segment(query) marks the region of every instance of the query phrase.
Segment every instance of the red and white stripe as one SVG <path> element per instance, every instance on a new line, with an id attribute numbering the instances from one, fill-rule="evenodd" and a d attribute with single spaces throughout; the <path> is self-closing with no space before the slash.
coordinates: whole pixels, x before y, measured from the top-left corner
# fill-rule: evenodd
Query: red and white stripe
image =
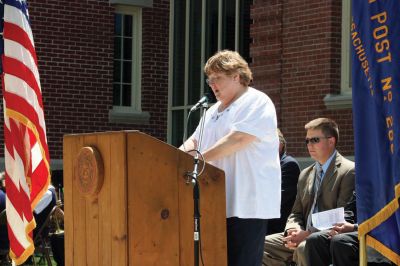
<path id="1" fill-rule="evenodd" d="M 10 256 L 16 264 L 21 264 L 33 253 L 34 249 L 32 231 L 36 226 L 32 213 L 35 206 L 47 188 L 50 181 L 49 156 L 39 74 L 36 55 L 31 28 L 23 10 L 12 5 L 7 5 L 8 0 L 4 6 L 4 33 L 3 76 L 2 75 L 3 87 L 4 127 L 5 147 L 6 183 L 6 205 L 10 246 Z"/>

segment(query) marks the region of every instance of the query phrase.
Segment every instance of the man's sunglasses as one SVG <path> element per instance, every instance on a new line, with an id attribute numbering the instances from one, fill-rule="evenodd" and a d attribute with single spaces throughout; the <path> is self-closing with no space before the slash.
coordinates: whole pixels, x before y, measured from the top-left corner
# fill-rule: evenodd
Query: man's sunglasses
<path id="1" fill-rule="evenodd" d="M 321 139 L 328 139 L 332 137 L 313 137 L 311 138 L 306 138 L 305 140 L 305 144 L 308 145 L 309 143 L 314 144 L 319 143 Z"/>

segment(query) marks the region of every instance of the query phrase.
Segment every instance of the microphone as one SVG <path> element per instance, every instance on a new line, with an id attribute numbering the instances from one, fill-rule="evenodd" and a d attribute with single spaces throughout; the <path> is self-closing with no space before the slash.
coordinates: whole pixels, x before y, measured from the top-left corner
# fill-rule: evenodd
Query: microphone
<path id="1" fill-rule="evenodd" d="M 207 95 L 205 95 L 190 109 L 190 113 L 191 112 L 195 111 L 205 104 L 207 104 L 209 100 Z"/>

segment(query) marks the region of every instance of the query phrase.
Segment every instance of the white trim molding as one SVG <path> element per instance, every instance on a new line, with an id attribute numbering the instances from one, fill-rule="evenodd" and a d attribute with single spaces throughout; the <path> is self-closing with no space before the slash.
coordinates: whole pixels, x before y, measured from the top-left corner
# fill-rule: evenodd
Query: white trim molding
<path id="1" fill-rule="evenodd" d="M 153 7 L 153 0 L 110 0 L 110 4 L 117 5 L 128 5 L 140 7 Z"/>

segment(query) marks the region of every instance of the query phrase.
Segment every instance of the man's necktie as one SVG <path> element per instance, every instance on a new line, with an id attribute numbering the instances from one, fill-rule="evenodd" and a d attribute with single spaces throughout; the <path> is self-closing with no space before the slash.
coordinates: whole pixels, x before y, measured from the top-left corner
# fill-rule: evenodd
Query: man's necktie
<path id="1" fill-rule="evenodd" d="M 307 219 L 307 223 L 306 230 L 308 230 L 311 228 L 312 224 L 312 215 L 316 209 L 317 205 L 317 200 L 319 189 L 320 187 L 323 174 L 323 170 L 322 167 L 317 167 L 317 168 L 314 185 L 314 196 L 310 211 Z"/>

